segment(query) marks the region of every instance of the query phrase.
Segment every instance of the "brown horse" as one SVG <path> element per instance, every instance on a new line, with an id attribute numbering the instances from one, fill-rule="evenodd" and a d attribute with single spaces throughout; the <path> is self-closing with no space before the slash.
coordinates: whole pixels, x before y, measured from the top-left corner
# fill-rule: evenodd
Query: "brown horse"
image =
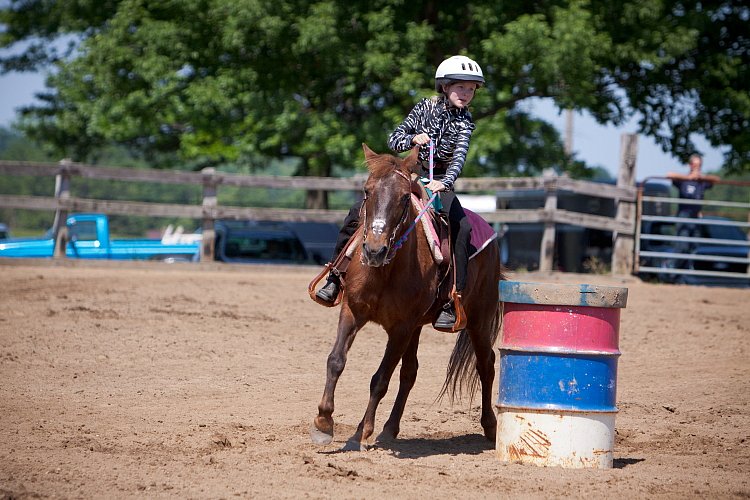
<path id="1" fill-rule="evenodd" d="M 399 389 L 392 411 L 378 439 L 396 438 L 406 401 L 416 379 L 418 366 L 417 353 L 422 326 L 431 323 L 439 313 L 442 301 L 436 300 L 442 276 L 433 260 L 427 239 L 418 231 L 411 232 L 398 250 L 394 246 L 418 214 L 410 200 L 413 177 L 419 170 L 416 148 L 404 159 L 388 154 L 376 154 L 363 144 L 366 160 L 370 173 L 364 187 L 365 196 L 364 209 L 360 224 L 364 226 L 362 244 L 355 249 L 347 273 L 335 343 L 328 357 L 326 385 L 311 432 L 312 441 L 318 444 L 329 444 L 333 438 L 334 391 L 345 366 L 348 352 L 358 331 L 370 321 L 380 324 L 387 331 L 388 339 L 383 359 L 371 380 L 368 406 L 355 434 L 349 441 L 347 448 L 364 449 L 374 430 L 376 409 L 387 391 L 391 377 L 398 363 L 402 361 Z M 468 322 L 459 334 L 450 359 L 441 395 L 449 394 L 451 401 L 465 391 L 473 393 L 481 382 L 481 424 L 487 439 L 495 441 L 496 419 L 491 399 L 494 376 L 494 346 L 499 326 L 498 282 L 502 274 L 497 245 L 491 244 L 469 262 L 467 286 L 462 298 Z"/>

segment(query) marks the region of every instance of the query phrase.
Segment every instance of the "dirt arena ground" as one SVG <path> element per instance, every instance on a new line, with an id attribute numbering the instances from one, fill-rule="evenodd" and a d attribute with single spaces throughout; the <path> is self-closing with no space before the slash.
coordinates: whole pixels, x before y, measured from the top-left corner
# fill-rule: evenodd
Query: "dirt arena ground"
<path id="1" fill-rule="evenodd" d="M 311 443 L 308 431 L 323 390 L 326 358 L 333 341 L 338 311 L 318 306 L 307 297 L 306 286 L 318 269 L 244 266 L 200 268 L 196 265 L 57 265 L 34 262 L 2 262 L 0 274 L 0 498 L 486 498 L 493 497 L 750 498 L 750 290 L 658 285 L 604 276 L 511 274 L 513 280 L 599 284 L 629 287 L 629 300 L 621 320 L 615 454 L 613 470 L 576 470 L 503 463 L 496 458 L 493 444 L 482 438 L 477 402 L 451 405 L 435 402 L 455 337 L 425 328 L 420 349 L 420 373 L 404 416 L 399 441 L 364 452 L 340 451 L 364 413 L 370 380 L 383 352 L 385 335 L 378 326 L 368 326 L 358 335 L 337 391 L 336 434 L 333 444 L 320 448 Z M 395 393 L 395 381 L 378 414 L 378 429 L 384 423 Z"/>

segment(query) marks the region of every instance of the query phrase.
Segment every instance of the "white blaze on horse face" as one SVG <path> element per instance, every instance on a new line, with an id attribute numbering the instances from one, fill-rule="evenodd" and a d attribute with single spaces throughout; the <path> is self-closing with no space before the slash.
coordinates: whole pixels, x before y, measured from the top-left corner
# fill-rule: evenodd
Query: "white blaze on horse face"
<path id="1" fill-rule="evenodd" d="M 372 223 L 371 227 L 373 234 L 377 235 L 381 235 L 382 234 L 384 230 L 386 225 L 386 221 L 384 219 L 380 218 L 375 218 Z"/>

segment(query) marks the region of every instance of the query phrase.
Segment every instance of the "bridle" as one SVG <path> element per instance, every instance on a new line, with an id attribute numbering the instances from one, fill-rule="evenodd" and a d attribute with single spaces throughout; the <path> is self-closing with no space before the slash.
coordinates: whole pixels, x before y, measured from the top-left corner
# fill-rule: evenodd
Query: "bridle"
<path id="1" fill-rule="evenodd" d="M 388 253 L 385 258 L 383 265 L 389 264 L 394 257 L 396 252 L 401 246 L 413 227 L 413 225 L 406 231 L 397 244 L 393 245 L 397 235 L 401 227 L 407 219 L 411 202 L 411 195 L 404 200 L 402 211 L 399 221 L 392 231 L 388 240 Z M 366 200 L 367 196 L 365 196 L 365 203 L 362 204 L 364 225 L 363 242 L 367 237 L 368 226 L 366 223 L 367 219 L 366 204 Z M 408 175 L 398 169 L 394 169 L 394 173 L 406 180 L 410 189 L 412 181 Z M 361 253 L 360 258 L 364 265 L 364 257 Z M 414 223 L 416 225 L 417 218 Z"/>

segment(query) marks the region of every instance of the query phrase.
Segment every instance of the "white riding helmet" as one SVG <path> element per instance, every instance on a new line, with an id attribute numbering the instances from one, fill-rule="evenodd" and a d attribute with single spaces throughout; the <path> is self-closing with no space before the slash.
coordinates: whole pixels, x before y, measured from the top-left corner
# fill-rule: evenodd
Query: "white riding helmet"
<path id="1" fill-rule="evenodd" d="M 485 83 L 481 67 L 473 60 L 465 56 L 453 56 L 446 59 L 438 66 L 435 76 L 435 88 L 437 92 L 442 92 L 442 85 L 451 83 L 457 81 L 470 81 L 475 82 L 480 86 Z"/>

